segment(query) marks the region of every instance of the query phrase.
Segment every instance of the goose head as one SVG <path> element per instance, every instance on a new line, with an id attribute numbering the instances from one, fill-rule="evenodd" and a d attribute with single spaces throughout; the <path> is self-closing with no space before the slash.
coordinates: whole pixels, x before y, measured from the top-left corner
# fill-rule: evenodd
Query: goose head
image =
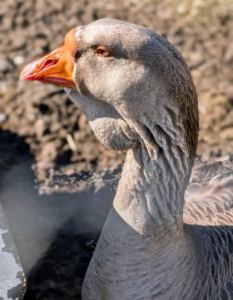
<path id="1" fill-rule="evenodd" d="M 63 86 L 70 97 L 87 117 L 93 130 L 100 141 L 108 147 L 120 151 L 125 151 L 143 146 L 151 158 L 162 154 L 171 162 L 181 155 L 188 165 L 192 165 L 196 150 L 198 133 L 198 112 L 196 92 L 188 67 L 178 50 L 163 37 L 144 27 L 113 19 L 102 19 L 85 26 L 76 28 L 69 31 L 64 40 L 64 45 L 25 67 L 21 73 L 21 78 L 27 80 L 38 80 Z"/>

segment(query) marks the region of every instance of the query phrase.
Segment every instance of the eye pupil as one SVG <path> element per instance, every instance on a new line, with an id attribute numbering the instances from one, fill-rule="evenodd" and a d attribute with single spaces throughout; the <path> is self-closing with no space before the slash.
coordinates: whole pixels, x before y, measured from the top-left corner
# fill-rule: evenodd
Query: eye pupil
<path id="1" fill-rule="evenodd" d="M 110 56 L 111 54 L 109 50 L 104 47 L 100 46 L 101 47 L 97 47 L 95 50 L 95 52 L 98 56 L 105 57 L 105 58 Z"/>

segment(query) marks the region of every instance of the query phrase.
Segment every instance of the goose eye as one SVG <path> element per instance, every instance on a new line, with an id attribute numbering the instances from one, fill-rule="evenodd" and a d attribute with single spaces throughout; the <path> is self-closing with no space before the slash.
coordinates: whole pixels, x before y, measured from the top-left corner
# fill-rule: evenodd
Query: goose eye
<path id="1" fill-rule="evenodd" d="M 106 58 L 104 57 L 109 57 L 111 54 L 111 52 L 107 49 L 104 47 L 100 46 L 96 48 L 95 51 L 95 52 L 98 56 L 102 57 Z"/>

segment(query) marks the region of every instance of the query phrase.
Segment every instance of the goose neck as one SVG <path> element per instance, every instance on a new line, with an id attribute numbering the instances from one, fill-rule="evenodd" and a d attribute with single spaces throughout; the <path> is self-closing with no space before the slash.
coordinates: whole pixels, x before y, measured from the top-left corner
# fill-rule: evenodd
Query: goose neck
<path id="1" fill-rule="evenodd" d="M 118 187 L 116 196 L 113 205 L 116 211 L 121 217 L 126 222 L 133 228 L 140 233 L 144 233 L 149 230 L 150 231 L 156 228 L 156 232 L 161 228 L 164 232 L 164 227 L 171 228 L 176 231 L 178 227 L 183 228 L 182 214 L 183 216 L 184 194 L 189 178 L 188 166 L 182 163 L 182 157 L 177 157 L 177 152 L 172 159 L 168 159 L 165 155 L 158 152 L 154 157 L 150 156 L 145 146 L 141 145 L 138 147 L 128 151 L 120 182 Z M 175 162 L 180 159 L 179 163 Z"/>

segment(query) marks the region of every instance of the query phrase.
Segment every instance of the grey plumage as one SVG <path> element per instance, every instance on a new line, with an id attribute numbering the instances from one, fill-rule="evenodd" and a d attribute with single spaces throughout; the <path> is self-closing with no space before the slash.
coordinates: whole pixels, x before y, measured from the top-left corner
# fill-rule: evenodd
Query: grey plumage
<path id="1" fill-rule="evenodd" d="M 92 23 L 86 26 L 77 28 L 75 35 L 76 41 L 71 46 L 73 35 L 69 34 L 65 50 L 69 58 L 76 48 L 73 80 L 77 89 L 66 89 L 69 96 L 85 114 L 96 136 L 105 146 L 118 151 L 127 151 L 126 160 L 113 204 L 103 229 L 84 281 L 82 296 L 82 300 L 147 300 L 151 299 L 162 300 L 222 300 L 233 299 L 233 231 L 232 227 L 233 215 L 233 182 L 232 175 L 227 179 L 220 179 L 218 174 L 207 183 L 193 183 L 187 189 L 185 203 L 184 194 L 189 182 L 197 145 L 198 131 L 198 109 L 196 91 L 188 68 L 181 54 L 166 39 L 146 28 L 117 20 L 103 19 Z M 30 73 L 33 65 L 23 71 L 22 76 L 28 80 L 39 78 L 43 82 L 43 77 L 37 69 Z M 75 86 L 63 77 L 66 86 Z M 55 66 L 57 59 L 48 61 Z M 49 72 L 49 68 L 44 70 L 46 77 Z M 105 50 L 96 51 L 100 45 Z"/>
<path id="2" fill-rule="evenodd" d="M 70 97 L 86 115 L 97 137 L 108 147 L 118 150 L 128 150 L 126 160 L 116 196 L 85 278 L 83 289 L 83 300 L 117 299 L 128 300 L 171 299 L 198 300 L 233 299 L 232 277 L 233 271 L 233 231 L 232 227 L 233 199 L 233 179 L 225 180 L 218 180 L 206 187 L 209 192 L 184 203 L 184 194 L 190 175 L 197 143 L 198 127 L 198 113 L 196 93 L 187 65 L 181 55 L 167 40 L 147 29 L 139 26 L 115 20 L 106 19 L 92 23 L 81 30 L 79 46 L 80 56 L 76 62 L 73 77 L 79 91 L 66 89 Z M 99 45 L 104 46 L 111 51 L 112 56 L 105 58 L 96 57 L 92 48 Z"/>

